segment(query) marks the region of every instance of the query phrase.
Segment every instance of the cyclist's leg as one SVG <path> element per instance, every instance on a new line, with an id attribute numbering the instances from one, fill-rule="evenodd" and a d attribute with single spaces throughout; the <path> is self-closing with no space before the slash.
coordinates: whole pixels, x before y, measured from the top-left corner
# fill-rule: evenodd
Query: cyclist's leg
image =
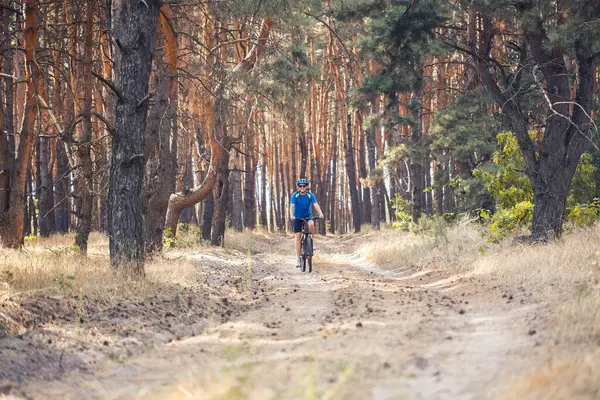
<path id="1" fill-rule="evenodd" d="M 293 226 L 295 234 L 295 248 L 296 262 L 296 266 L 299 268 L 300 264 L 301 240 L 302 222 L 298 220 L 293 220 Z"/>
<path id="2" fill-rule="evenodd" d="M 312 219 L 308 221 L 308 228 L 310 233 L 313 234 L 314 232 L 314 219 L 313 221 Z"/>
<path id="3" fill-rule="evenodd" d="M 302 234 L 300 233 L 295 233 L 295 242 L 296 258 L 298 258 L 300 257 L 301 247 L 301 238 Z"/>
<path id="4" fill-rule="evenodd" d="M 308 221 L 308 228 L 310 233 L 310 235 L 311 233 L 313 252 L 315 247 L 314 242 L 314 234 L 315 228 L 314 219 L 313 221 L 312 219 Z"/>

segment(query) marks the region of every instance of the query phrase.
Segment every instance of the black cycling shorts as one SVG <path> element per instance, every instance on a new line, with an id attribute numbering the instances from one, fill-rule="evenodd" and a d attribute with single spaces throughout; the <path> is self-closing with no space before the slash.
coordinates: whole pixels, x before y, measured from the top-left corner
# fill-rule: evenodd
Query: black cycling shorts
<path id="1" fill-rule="evenodd" d="M 301 233 L 302 231 L 302 226 L 304 221 L 300 219 L 294 219 L 293 221 L 292 219 L 293 228 L 295 233 Z"/>

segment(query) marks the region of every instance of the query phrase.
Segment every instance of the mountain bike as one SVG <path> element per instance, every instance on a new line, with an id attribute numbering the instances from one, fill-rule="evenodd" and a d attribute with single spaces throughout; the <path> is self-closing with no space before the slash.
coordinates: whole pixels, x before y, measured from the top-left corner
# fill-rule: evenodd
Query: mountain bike
<path id="1" fill-rule="evenodd" d="M 306 268 L 308 263 L 308 272 L 311 273 L 312 271 L 312 258 L 314 254 L 314 250 L 312 234 L 308 230 L 308 221 L 312 219 L 313 220 L 319 219 L 319 217 L 314 217 L 310 218 L 298 218 L 302 221 L 301 254 L 301 268 L 302 272 L 306 272 Z"/>

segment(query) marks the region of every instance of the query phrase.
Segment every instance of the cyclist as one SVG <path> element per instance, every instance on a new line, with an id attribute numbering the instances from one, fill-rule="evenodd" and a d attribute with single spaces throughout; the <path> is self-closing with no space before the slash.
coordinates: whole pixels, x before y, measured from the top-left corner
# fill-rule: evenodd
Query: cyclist
<path id="1" fill-rule="evenodd" d="M 306 178 L 300 178 L 297 182 L 297 190 L 292 194 L 290 202 L 290 218 L 292 221 L 295 234 L 296 266 L 300 268 L 301 264 L 300 251 L 302 224 L 302 218 L 311 218 L 308 222 L 309 233 L 314 234 L 314 222 L 312 218 L 311 205 L 313 205 L 318 213 L 319 218 L 323 218 L 323 214 L 315 196 L 308 188 L 309 182 Z"/>

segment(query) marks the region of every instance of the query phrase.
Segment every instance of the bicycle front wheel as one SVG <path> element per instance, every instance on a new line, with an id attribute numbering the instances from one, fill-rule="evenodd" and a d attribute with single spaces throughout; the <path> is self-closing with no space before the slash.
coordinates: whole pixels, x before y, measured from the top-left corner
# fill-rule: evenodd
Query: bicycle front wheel
<path id="1" fill-rule="evenodd" d="M 306 239 L 305 247 L 306 253 L 306 257 L 308 265 L 308 272 L 311 273 L 312 271 L 312 266 L 313 246 L 313 241 L 312 236 L 308 236 Z"/>
<path id="2" fill-rule="evenodd" d="M 313 239 L 311 235 L 307 236 L 305 244 L 305 252 L 306 256 L 311 257 L 313 256 Z"/>

